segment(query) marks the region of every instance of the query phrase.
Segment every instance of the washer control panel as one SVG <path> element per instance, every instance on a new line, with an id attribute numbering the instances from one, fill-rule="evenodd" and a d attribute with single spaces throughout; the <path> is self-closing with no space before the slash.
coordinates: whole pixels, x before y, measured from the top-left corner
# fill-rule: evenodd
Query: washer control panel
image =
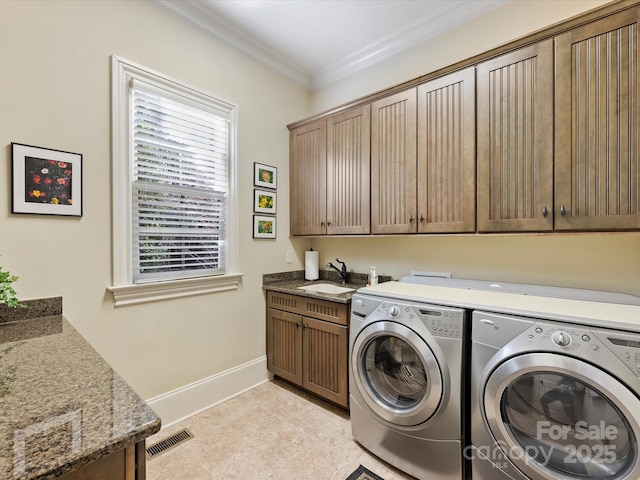
<path id="1" fill-rule="evenodd" d="M 367 323 L 388 320 L 405 324 L 410 327 L 417 322 L 427 327 L 432 336 L 461 339 L 466 336 L 465 323 L 468 315 L 466 310 L 459 308 L 403 301 L 399 299 L 383 299 L 359 294 L 355 294 L 352 300 L 351 321 Z"/>
<path id="2" fill-rule="evenodd" d="M 463 338 L 464 332 L 465 310 L 461 309 L 422 304 L 409 304 L 392 302 L 382 302 L 377 309 L 378 317 L 383 316 L 387 316 L 391 319 L 402 322 L 405 319 L 420 319 L 425 326 L 427 326 L 431 334 L 435 336 L 459 339 Z"/>

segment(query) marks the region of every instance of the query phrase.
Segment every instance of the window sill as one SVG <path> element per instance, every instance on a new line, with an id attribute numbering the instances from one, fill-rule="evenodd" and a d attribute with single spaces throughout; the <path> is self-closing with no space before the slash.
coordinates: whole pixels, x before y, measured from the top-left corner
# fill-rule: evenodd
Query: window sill
<path id="1" fill-rule="evenodd" d="M 106 287 L 112 293 L 115 307 L 137 304 L 208 293 L 236 290 L 244 274 L 241 273 L 216 276 L 193 278 L 162 282 L 156 283 L 138 284 Z"/>

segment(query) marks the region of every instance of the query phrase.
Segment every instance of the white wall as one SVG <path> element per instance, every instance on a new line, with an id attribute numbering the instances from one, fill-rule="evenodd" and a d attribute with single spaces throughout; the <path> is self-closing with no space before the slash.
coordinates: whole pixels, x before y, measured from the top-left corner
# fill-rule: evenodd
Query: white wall
<path id="1" fill-rule="evenodd" d="M 285 265 L 286 251 L 293 248 L 288 232 L 288 132 L 285 125 L 309 114 L 309 93 L 269 69 L 145 1 L 4 1 L 0 2 L 0 248 L 0 265 L 21 277 L 15 286 L 22 299 L 62 296 L 65 316 L 124 377 L 147 399 L 265 356 L 264 309 L 261 274 L 302 267 L 298 257 L 293 265 Z M 238 291 L 197 296 L 115 309 L 108 288 L 111 282 L 111 54 L 126 58 L 239 105 L 239 178 L 240 270 L 246 274 Z M 83 154 L 84 217 L 78 218 L 11 214 L 10 187 L 10 142 L 24 143 Z M 252 240 L 252 180 L 254 160 L 278 167 L 278 240 Z"/>
<path id="2" fill-rule="evenodd" d="M 511 235 L 483 235 L 391 237 L 356 239 L 315 239 L 309 243 L 320 252 L 321 263 L 339 256 L 352 270 L 367 273 L 370 265 L 377 266 L 378 273 L 400 277 L 414 270 L 450 272 L 457 277 L 568 286 L 625 292 L 640 296 L 640 235 L 620 233 L 598 234 Z M 544 1 L 516 0 L 490 12 L 457 29 L 313 93 L 313 109 L 316 113 L 412 79 L 471 57 L 530 33 L 606 3 L 598 0 L 564 0 Z"/>

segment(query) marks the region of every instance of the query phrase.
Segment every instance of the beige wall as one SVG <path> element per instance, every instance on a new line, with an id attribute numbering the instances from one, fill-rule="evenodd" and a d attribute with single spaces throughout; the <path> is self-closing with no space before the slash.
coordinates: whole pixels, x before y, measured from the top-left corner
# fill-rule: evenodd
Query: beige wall
<path id="1" fill-rule="evenodd" d="M 450 272 L 455 276 L 482 279 L 536 283 L 626 292 L 640 296 L 640 234 L 608 234 L 554 235 L 548 236 L 523 235 L 519 236 L 469 236 L 395 237 L 356 239 L 316 239 L 307 243 L 320 252 L 321 263 L 339 256 L 355 271 L 367 272 L 370 265 L 377 265 L 378 273 L 400 277 L 414 270 Z M 317 113 L 463 60 L 555 23 L 606 3 L 598 0 L 546 0 L 516 0 L 455 30 L 409 50 L 373 67 L 314 92 L 312 109 Z"/>
<path id="2" fill-rule="evenodd" d="M 288 233 L 288 124 L 309 114 L 309 93 L 267 68 L 174 17 L 147 1 L 91 1 L 0 1 L 0 251 L 0 264 L 20 277 L 16 287 L 21 299 L 63 296 L 64 315 L 146 399 L 264 356 L 264 299 L 261 289 L 262 272 L 299 268 L 301 264 L 285 265 L 286 251 L 292 248 Z M 240 290 L 114 309 L 108 287 L 111 282 L 111 54 L 126 58 L 239 105 L 239 196 L 240 270 L 245 274 Z M 84 172 L 84 214 L 82 218 L 12 215 L 10 196 L 10 142 L 15 142 L 82 153 Z M 279 232 L 276 240 L 252 240 L 252 177 L 254 160 L 278 167 Z"/>
<path id="3" fill-rule="evenodd" d="M 368 272 L 371 265 L 376 266 L 378 274 L 399 278 L 413 271 L 446 272 L 456 277 L 509 282 L 542 284 L 622 292 L 640 296 L 640 234 L 566 234 L 560 235 L 484 235 L 389 237 L 360 239 L 316 239 L 309 243 L 318 251 L 321 263 L 332 260 L 337 256 L 346 263 L 351 271 Z"/>

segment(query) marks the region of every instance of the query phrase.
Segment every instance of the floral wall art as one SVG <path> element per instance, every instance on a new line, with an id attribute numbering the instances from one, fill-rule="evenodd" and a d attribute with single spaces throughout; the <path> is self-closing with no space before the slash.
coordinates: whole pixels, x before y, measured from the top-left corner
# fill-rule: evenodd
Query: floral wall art
<path id="1" fill-rule="evenodd" d="M 80 154 L 20 144 L 12 142 L 12 213 L 25 213 L 78 216 L 82 216 L 82 155 Z"/>
<path id="2" fill-rule="evenodd" d="M 270 216 L 254 215 L 253 238 L 276 238 L 276 216 Z"/>
<path id="3" fill-rule="evenodd" d="M 277 199 L 276 187 L 277 185 L 277 171 L 276 167 L 254 162 L 254 187 L 261 187 L 265 189 L 254 188 L 254 212 L 262 215 L 253 215 L 253 238 L 276 238 L 276 225 Z"/>
<path id="4" fill-rule="evenodd" d="M 254 162 L 254 186 L 276 189 L 277 187 L 277 168 L 272 166 L 265 165 L 260 163 Z"/>

